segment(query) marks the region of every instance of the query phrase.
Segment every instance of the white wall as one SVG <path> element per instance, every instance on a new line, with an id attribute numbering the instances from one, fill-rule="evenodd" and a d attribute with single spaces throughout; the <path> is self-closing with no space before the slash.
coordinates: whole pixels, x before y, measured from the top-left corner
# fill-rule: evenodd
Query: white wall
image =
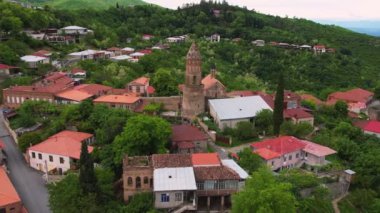
<path id="1" fill-rule="evenodd" d="M 68 157 L 57 155 L 44 153 L 32 151 L 33 150 L 28 150 L 28 154 L 30 161 L 30 163 L 29 163 L 31 167 L 37 170 L 40 170 L 44 172 L 46 171 L 45 162 L 45 160 L 49 168 L 50 167 L 56 167 L 58 171 L 59 168 L 63 169 L 62 170 L 62 172 L 64 172 L 70 169 L 70 158 Z M 60 158 L 61 156 L 64 160 L 64 162 L 62 165 L 60 162 Z M 51 162 L 50 163 L 49 156 L 51 156 L 53 157 L 53 161 Z M 42 154 L 42 159 L 39 159 L 38 154 Z M 32 157 L 32 152 L 36 153 L 35 154 L 35 158 Z"/>

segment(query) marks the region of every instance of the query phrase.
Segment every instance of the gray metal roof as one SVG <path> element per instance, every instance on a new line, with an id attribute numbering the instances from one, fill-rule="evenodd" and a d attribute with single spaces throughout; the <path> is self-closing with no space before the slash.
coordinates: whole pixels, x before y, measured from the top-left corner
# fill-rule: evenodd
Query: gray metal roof
<path id="1" fill-rule="evenodd" d="M 249 175 L 248 174 L 245 170 L 238 165 L 234 160 L 230 159 L 224 159 L 226 160 L 222 160 L 222 164 L 227 167 L 233 170 L 239 175 L 241 179 L 247 179 Z"/>
<path id="2" fill-rule="evenodd" d="M 246 118 L 250 118 L 255 117 L 257 113 L 265 109 L 272 110 L 272 109 L 264 100 L 261 96 L 249 96 L 247 97 L 242 97 L 222 99 L 217 99 L 209 100 L 210 107 L 214 109 L 218 116 L 219 120 L 228 120 Z"/>
<path id="3" fill-rule="evenodd" d="M 154 172 L 154 191 L 169 191 L 190 190 L 197 190 L 194 172 L 192 167 L 178 167 L 176 168 L 165 168 L 155 169 Z"/>

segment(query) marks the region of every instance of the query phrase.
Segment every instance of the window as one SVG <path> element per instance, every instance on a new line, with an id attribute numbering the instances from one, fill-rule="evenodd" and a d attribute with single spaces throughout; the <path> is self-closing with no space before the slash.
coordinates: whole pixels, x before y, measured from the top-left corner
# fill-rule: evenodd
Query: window
<path id="1" fill-rule="evenodd" d="M 149 181 L 148 177 L 144 177 L 144 184 L 148 184 L 149 182 Z"/>
<path id="2" fill-rule="evenodd" d="M 136 177 L 136 188 L 141 188 L 141 178 L 140 177 Z"/>
<path id="3" fill-rule="evenodd" d="M 272 160 L 271 165 L 274 166 L 274 161 L 273 162 Z"/>
<path id="4" fill-rule="evenodd" d="M 286 156 L 284 156 L 283 159 L 285 162 L 287 160 Z"/>
<path id="5" fill-rule="evenodd" d="M 193 76 L 193 84 L 196 84 L 196 76 Z"/>
<path id="6" fill-rule="evenodd" d="M 35 152 L 30 153 L 32 154 L 32 158 L 36 158 Z"/>
<path id="7" fill-rule="evenodd" d="M 49 155 L 49 161 L 52 162 L 53 162 L 53 156 Z"/>
<path id="8" fill-rule="evenodd" d="M 60 164 L 63 164 L 64 162 L 64 158 L 62 157 L 60 157 Z"/>
<path id="9" fill-rule="evenodd" d="M 175 193 L 175 201 L 182 201 L 182 193 Z"/>
<path id="10" fill-rule="evenodd" d="M 292 160 L 292 155 L 290 155 L 289 158 L 289 160 Z"/>
<path id="11" fill-rule="evenodd" d="M 297 153 L 296 156 L 296 158 L 299 158 L 299 153 Z"/>
<path id="12" fill-rule="evenodd" d="M 305 156 L 308 157 L 308 153 L 306 151 Z"/>
<path id="13" fill-rule="evenodd" d="M 153 188 L 153 178 L 150 178 L 150 188 Z"/>
<path id="14" fill-rule="evenodd" d="M 132 186 L 133 182 L 132 177 L 128 177 L 128 178 L 127 182 L 128 186 Z"/>
<path id="15" fill-rule="evenodd" d="M 169 202 L 170 200 L 169 194 L 161 194 L 161 202 Z"/>
<path id="16" fill-rule="evenodd" d="M 137 86 L 136 89 L 136 93 L 140 93 L 140 86 Z"/>
<path id="17" fill-rule="evenodd" d="M 42 154 L 40 152 L 38 155 L 39 160 L 40 159 L 42 159 Z"/>
<path id="18" fill-rule="evenodd" d="M 0 213 L 6 213 L 6 212 L 5 208 L 0 208 Z"/>

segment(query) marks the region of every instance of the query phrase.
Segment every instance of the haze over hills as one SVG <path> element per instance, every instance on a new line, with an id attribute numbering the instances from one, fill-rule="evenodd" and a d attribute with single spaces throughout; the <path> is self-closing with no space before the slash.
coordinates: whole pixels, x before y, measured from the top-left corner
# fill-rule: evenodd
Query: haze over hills
<path id="1" fill-rule="evenodd" d="M 141 0 L 29 0 L 27 1 L 23 1 L 30 3 L 34 5 L 42 6 L 47 5 L 57 9 L 77 10 L 80 9 L 98 9 L 96 10 L 108 9 L 109 7 L 113 7 L 117 5 L 122 6 L 129 6 L 142 5 L 147 4 L 147 3 Z"/>
<path id="2" fill-rule="evenodd" d="M 315 20 L 318 22 L 322 24 L 328 24 L 340 26 L 351 30 L 357 32 L 369 35 L 380 37 L 380 20 L 369 20 L 349 21 L 344 21 L 324 20 Z"/>

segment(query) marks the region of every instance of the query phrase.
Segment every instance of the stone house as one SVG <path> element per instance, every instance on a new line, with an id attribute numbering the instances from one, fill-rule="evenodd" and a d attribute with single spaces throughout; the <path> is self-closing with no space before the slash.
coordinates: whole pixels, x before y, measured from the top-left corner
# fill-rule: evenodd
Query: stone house
<path id="1" fill-rule="evenodd" d="M 183 124 L 181 125 L 173 125 L 172 128 L 172 134 L 171 138 L 172 144 L 172 148 L 179 153 L 187 153 L 202 152 L 206 152 L 207 150 L 207 146 L 208 136 L 199 129 L 197 127 L 190 125 Z"/>

